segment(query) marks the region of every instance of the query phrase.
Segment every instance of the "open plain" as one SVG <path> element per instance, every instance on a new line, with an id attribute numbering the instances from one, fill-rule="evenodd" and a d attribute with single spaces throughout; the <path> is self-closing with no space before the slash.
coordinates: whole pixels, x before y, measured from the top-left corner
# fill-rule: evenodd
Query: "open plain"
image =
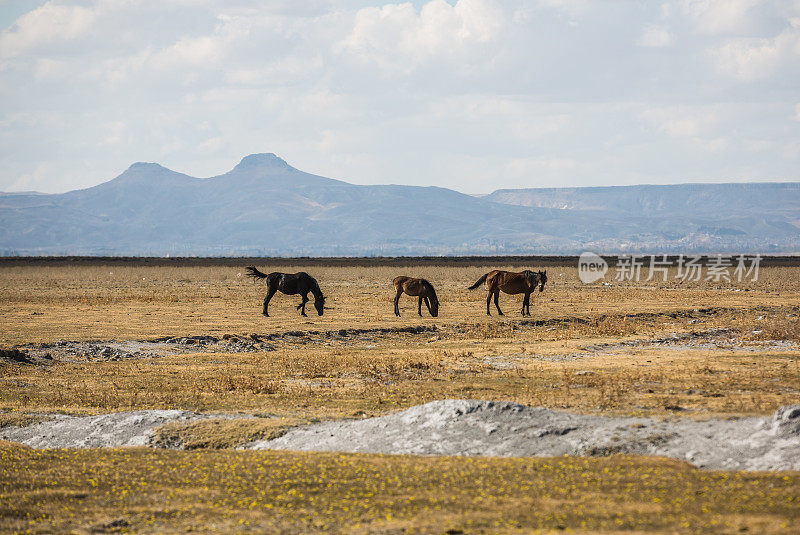
<path id="1" fill-rule="evenodd" d="M 797 416 L 785 411 L 772 423 L 777 409 L 800 403 L 800 263 L 790 259 L 765 259 L 757 281 L 680 281 L 672 269 L 665 280 L 615 281 L 611 270 L 603 282 L 581 284 L 573 258 L 514 259 L 128 260 L 117 259 L 3 260 L 0 266 L 0 432 L 0 450 L 0 531 L 200 531 L 497 532 L 551 531 L 794 532 L 800 519 L 800 474 L 793 459 Z M 466 289 L 489 269 L 547 269 L 548 284 L 531 302 L 532 318 L 520 317 L 521 297 L 501 295 L 504 316 L 486 316 L 486 291 Z M 307 272 L 316 277 L 327 299 L 325 315 L 301 317 L 295 307 L 301 298 L 277 294 L 270 304 L 270 319 L 260 315 L 265 286 L 246 277 L 244 267 L 253 263 L 262 271 Z M 429 403 L 444 400 L 493 400 L 509 402 L 507 414 L 526 414 L 540 406 L 559 421 L 531 434 L 532 425 L 491 414 L 476 424 L 484 433 L 458 450 L 450 423 L 485 406 L 475 402 Z M 399 274 L 426 278 L 435 285 L 441 304 L 438 318 L 416 316 L 416 299 L 401 297 L 401 317 L 394 316 L 392 279 Z M 714 446 L 730 437 L 745 441 L 750 428 L 764 439 L 758 463 L 748 464 L 747 449 L 712 459 Z M 564 457 L 523 449 L 541 438 L 557 445 L 577 435 L 579 416 L 586 436 Z M 389 442 L 359 449 L 380 435 L 383 417 L 427 404 L 425 411 L 396 416 L 409 430 L 384 429 Z M 704 423 L 724 430 L 697 447 L 669 446 Z M 518 451 L 506 447 L 516 434 L 528 437 Z M 331 435 L 328 447 L 315 447 L 320 429 Z M 609 417 L 633 430 L 629 434 L 611 429 Z M 283 451 L 250 449 L 283 441 Z M 594 422 L 611 430 L 600 436 L 589 432 Z M 421 442 L 401 444 L 404 436 L 417 436 Z"/>

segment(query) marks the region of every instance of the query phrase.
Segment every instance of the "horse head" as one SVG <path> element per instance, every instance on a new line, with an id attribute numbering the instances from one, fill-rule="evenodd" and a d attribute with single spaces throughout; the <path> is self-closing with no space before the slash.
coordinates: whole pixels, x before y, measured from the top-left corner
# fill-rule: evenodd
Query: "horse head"
<path id="1" fill-rule="evenodd" d="M 317 311 L 319 316 L 323 316 L 324 309 L 325 297 L 321 294 L 317 297 L 315 297 L 315 300 L 314 305 Z"/>
<path id="2" fill-rule="evenodd" d="M 544 271 L 538 271 L 538 276 L 540 284 L 539 292 L 540 291 L 541 293 L 544 289 L 545 284 L 547 281 L 547 277 L 546 270 Z"/>
<path id="3" fill-rule="evenodd" d="M 540 282 L 539 277 L 539 273 L 534 272 L 529 270 L 525 270 L 521 273 L 523 273 L 525 280 L 530 289 L 535 289 Z"/>

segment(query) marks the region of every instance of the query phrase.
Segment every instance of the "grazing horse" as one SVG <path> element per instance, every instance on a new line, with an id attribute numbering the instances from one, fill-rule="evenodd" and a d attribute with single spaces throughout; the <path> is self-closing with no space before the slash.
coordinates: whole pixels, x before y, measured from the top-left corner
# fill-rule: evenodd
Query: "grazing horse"
<path id="1" fill-rule="evenodd" d="M 499 315 L 504 315 L 499 306 L 499 295 L 501 290 L 508 294 L 514 294 L 525 293 L 522 308 L 522 316 L 530 316 L 530 296 L 539 285 L 539 292 L 543 291 L 547 279 L 546 270 L 535 272 L 527 270 L 520 273 L 495 270 L 484 275 L 473 285 L 468 288 L 471 290 L 475 289 L 485 282 L 489 292 L 487 299 L 487 315 L 491 315 L 490 306 L 492 295 Z"/>
<path id="2" fill-rule="evenodd" d="M 432 284 L 424 279 L 416 278 L 412 278 L 405 276 L 398 276 L 392 281 L 397 292 L 394 301 L 394 310 L 396 315 L 400 317 L 399 306 L 399 301 L 400 297 L 404 292 L 410 296 L 418 296 L 418 314 L 422 316 L 421 308 L 423 299 L 432 317 L 438 317 L 439 302 L 436 293 Z"/>
<path id="3" fill-rule="evenodd" d="M 266 279 L 267 291 L 263 306 L 263 315 L 269 317 L 268 310 L 268 306 L 269 302 L 276 292 L 279 291 L 287 295 L 302 295 L 302 301 L 297 307 L 301 312 L 301 316 L 308 316 L 305 312 L 305 305 L 309 300 L 307 293 L 312 293 L 315 299 L 314 305 L 317 311 L 319 316 L 323 315 L 325 298 L 322 293 L 316 280 L 305 272 L 290 274 L 275 272 L 268 274 L 261 272 L 254 267 L 246 267 L 247 275 L 255 279 Z"/>

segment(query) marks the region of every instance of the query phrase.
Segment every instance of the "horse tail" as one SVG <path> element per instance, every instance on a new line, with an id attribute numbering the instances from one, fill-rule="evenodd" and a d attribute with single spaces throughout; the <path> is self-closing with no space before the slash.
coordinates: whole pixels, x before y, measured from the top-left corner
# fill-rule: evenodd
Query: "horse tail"
<path id="1" fill-rule="evenodd" d="M 246 275 L 255 279 L 264 279 L 268 277 L 268 275 L 260 271 L 254 267 L 250 266 L 246 268 Z"/>
<path id="2" fill-rule="evenodd" d="M 469 290 L 473 290 L 477 288 L 485 282 L 488 275 L 488 273 L 482 276 L 477 282 L 468 288 Z"/>

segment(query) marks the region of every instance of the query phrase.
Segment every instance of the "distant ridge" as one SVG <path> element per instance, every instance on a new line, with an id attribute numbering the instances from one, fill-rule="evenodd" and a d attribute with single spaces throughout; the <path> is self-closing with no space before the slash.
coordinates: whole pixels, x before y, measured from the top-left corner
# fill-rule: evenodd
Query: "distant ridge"
<path id="1" fill-rule="evenodd" d="M 596 187 L 508 189 L 498 190 L 485 197 L 493 201 L 522 206 L 577 209 L 582 210 L 636 210 L 640 213 L 656 213 L 688 210 L 727 212 L 734 209 L 743 212 L 761 211 L 765 209 L 791 212 L 800 217 L 800 182 L 760 182 L 756 183 L 703 183 L 660 185 L 606 186 Z"/>
<path id="2" fill-rule="evenodd" d="M 0 194 L 0 255 L 213 256 L 513 255 L 576 254 L 589 248 L 609 254 L 631 252 L 741 252 L 792 253 L 800 251 L 800 183 L 694 184 L 667 186 L 638 186 L 499 190 L 479 198 L 444 188 L 394 185 L 363 186 L 305 173 L 271 152 L 245 156 L 231 171 L 211 178 L 195 178 L 166 168 L 156 163 L 136 162 L 114 179 L 92 187 L 60 194 L 20 193 Z"/>

